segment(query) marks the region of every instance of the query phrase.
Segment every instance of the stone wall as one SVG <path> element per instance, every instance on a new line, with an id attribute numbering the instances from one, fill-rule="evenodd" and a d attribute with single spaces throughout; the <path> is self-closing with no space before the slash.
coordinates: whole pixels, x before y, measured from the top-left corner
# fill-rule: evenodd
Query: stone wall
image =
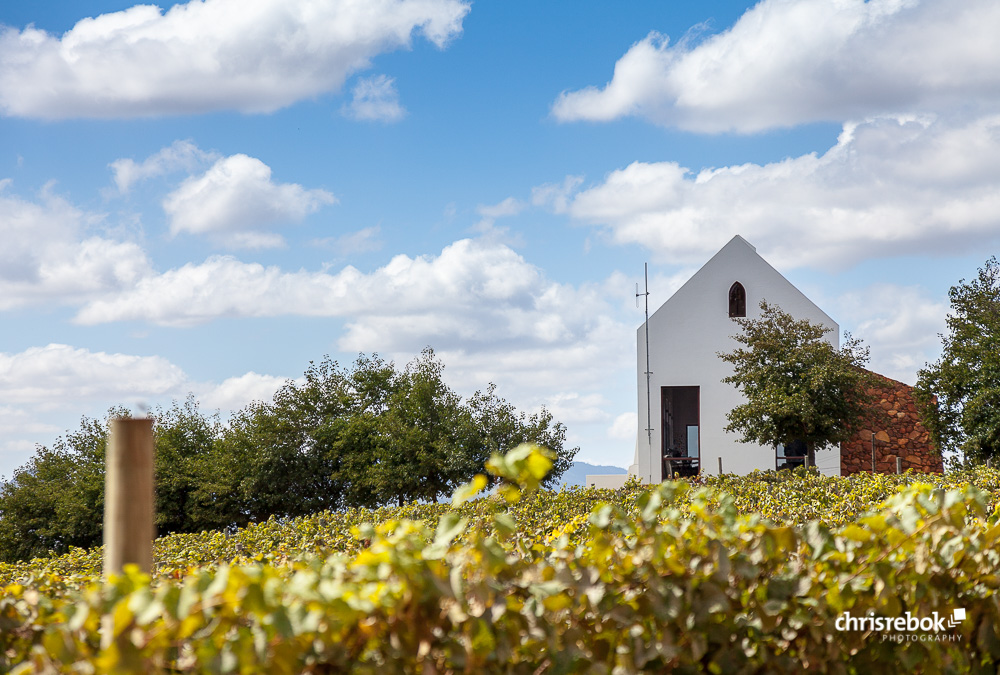
<path id="1" fill-rule="evenodd" d="M 873 373 L 879 384 L 868 392 L 875 396 L 874 418 L 867 427 L 841 446 L 841 474 L 845 475 L 865 471 L 871 472 L 872 460 L 871 440 L 872 432 L 876 434 L 875 452 L 876 458 L 876 471 L 883 473 L 896 473 L 896 456 L 902 457 L 902 470 L 910 469 L 926 473 L 943 473 L 942 458 L 931 442 L 929 434 L 920 421 L 913 395 L 913 388 L 903 383 Z"/>

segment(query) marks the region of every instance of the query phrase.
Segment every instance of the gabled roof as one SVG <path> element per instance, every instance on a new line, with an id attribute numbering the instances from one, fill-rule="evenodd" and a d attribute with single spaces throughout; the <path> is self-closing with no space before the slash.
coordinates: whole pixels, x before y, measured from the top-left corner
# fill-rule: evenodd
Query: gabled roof
<path id="1" fill-rule="evenodd" d="M 753 274 L 772 288 L 781 288 L 782 294 L 792 294 L 798 298 L 799 302 L 806 302 L 822 319 L 822 323 L 839 332 L 839 324 L 814 303 L 758 254 L 755 247 L 739 235 L 735 235 L 730 241 L 711 258 L 665 302 L 651 315 L 651 319 L 662 310 L 699 287 L 706 277 L 722 277 L 733 276 L 734 281 L 739 280 L 732 274 L 735 268 L 750 269 Z"/>

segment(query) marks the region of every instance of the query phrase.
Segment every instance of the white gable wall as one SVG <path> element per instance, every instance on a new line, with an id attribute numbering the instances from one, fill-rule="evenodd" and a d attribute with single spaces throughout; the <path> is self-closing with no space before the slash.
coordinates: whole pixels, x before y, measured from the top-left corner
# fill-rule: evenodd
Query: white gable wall
<path id="1" fill-rule="evenodd" d="M 635 472 L 644 480 L 655 483 L 661 481 L 661 431 L 660 388 L 664 386 L 700 386 L 700 452 L 702 473 L 718 473 L 718 458 L 722 456 L 724 473 L 744 474 L 756 469 L 775 469 L 775 448 L 738 442 L 739 434 L 725 432 L 726 414 L 745 399 L 734 386 L 720 381 L 732 372 L 731 366 L 718 358 L 717 353 L 731 351 L 739 345 L 730 337 L 741 330 L 728 315 L 728 294 L 733 283 L 739 281 L 747 292 L 747 318 L 760 317 L 760 300 L 765 299 L 798 319 L 807 319 L 834 329 L 826 337 L 835 346 L 839 346 L 839 326 L 757 254 L 754 248 L 737 235 L 649 318 L 650 370 L 650 410 L 651 444 L 647 439 L 646 345 L 644 327 L 638 329 L 637 389 L 639 418 Z M 817 465 L 824 474 L 840 474 L 840 451 L 838 447 L 817 451 Z"/>

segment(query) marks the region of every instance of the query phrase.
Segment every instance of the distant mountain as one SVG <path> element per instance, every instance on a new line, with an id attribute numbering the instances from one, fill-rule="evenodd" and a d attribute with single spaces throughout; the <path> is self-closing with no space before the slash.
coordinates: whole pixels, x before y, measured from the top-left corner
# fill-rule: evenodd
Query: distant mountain
<path id="1" fill-rule="evenodd" d="M 574 462 L 572 466 L 559 479 L 559 485 L 564 484 L 568 486 L 577 485 L 586 486 L 585 478 L 587 474 L 626 474 L 627 470 L 617 466 L 605 465 L 595 465 L 584 462 Z"/>

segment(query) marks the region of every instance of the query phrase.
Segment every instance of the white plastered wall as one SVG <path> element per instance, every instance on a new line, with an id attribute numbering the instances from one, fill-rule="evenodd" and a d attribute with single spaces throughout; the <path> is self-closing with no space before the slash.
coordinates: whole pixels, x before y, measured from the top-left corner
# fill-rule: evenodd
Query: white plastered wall
<path id="1" fill-rule="evenodd" d="M 732 372 L 730 365 L 719 358 L 716 353 L 731 351 L 739 345 L 730 337 L 741 330 L 728 315 L 728 292 L 733 283 L 739 281 L 746 289 L 748 318 L 760 317 L 760 300 L 764 299 L 798 319 L 806 319 L 833 329 L 826 337 L 835 347 L 839 346 L 839 325 L 772 267 L 742 237 L 736 236 L 649 318 L 650 410 L 651 443 L 647 439 L 646 343 L 644 327 L 640 325 L 637 332 L 637 397 L 638 403 L 637 462 L 633 470 L 643 481 L 657 482 L 661 481 L 661 425 L 660 394 L 662 386 L 700 386 L 700 442 L 701 472 L 716 474 L 721 456 L 724 473 L 746 474 L 755 469 L 775 469 L 775 448 L 740 442 L 738 434 L 725 432 L 727 413 L 745 400 L 734 386 L 720 381 Z M 840 448 L 836 446 L 816 451 L 817 466 L 823 474 L 840 475 Z"/>

